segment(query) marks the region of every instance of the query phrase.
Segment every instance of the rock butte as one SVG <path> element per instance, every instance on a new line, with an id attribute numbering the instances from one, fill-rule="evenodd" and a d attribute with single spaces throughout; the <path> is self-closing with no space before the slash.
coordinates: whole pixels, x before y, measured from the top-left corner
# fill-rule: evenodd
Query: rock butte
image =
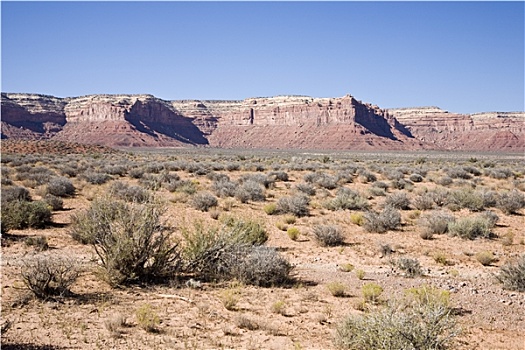
<path id="1" fill-rule="evenodd" d="M 2 115 L 2 139 L 16 139 L 69 141 L 118 147 L 175 147 L 202 146 L 230 148 L 337 150 L 462 150 L 523 152 L 525 148 L 525 112 L 495 112 L 466 115 L 447 112 L 436 107 L 406 108 L 385 110 L 377 106 L 359 101 L 350 95 L 338 98 L 314 98 L 306 96 L 282 96 L 229 101 L 213 100 L 185 100 L 167 101 L 148 95 L 95 95 L 61 98 L 38 94 L 2 93 L 1 109 Z"/>

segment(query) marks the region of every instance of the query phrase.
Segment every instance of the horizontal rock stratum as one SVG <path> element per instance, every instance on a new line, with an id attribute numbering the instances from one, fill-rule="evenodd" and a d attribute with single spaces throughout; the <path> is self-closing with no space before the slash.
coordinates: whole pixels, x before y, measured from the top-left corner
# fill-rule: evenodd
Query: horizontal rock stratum
<path id="1" fill-rule="evenodd" d="M 408 108 L 387 110 L 357 100 L 350 95 L 338 98 L 314 98 L 306 96 L 283 96 L 226 101 L 214 100 L 185 100 L 167 101 L 148 95 L 93 95 L 63 98 L 37 94 L 11 93 L 2 93 L 1 109 L 2 115 L 2 139 L 48 139 L 120 147 L 172 147 L 205 146 L 229 148 L 340 150 L 452 150 L 506 151 L 517 152 L 525 151 L 525 112 L 486 113 L 469 115 L 449 113 L 436 107 Z"/>

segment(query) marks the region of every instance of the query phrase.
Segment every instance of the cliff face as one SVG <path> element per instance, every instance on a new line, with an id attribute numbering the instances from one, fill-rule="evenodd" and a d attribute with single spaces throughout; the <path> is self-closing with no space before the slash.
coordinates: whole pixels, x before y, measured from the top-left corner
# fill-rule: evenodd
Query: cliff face
<path id="1" fill-rule="evenodd" d="M 407 148 L 414 149 L 417 145 L 406 130 L 399 128 L 394 119 L 376 106 L 361 103 L 348 95 L 341 98 L 314 98 L 302 96 L 282 96 L 270 98 L 254 98 L 245 100 L 226 110 L 211 109 L 220 118 L 216 128 L 209 137 L 210 144 L 218 147 L 249 148 L 310 149 L 398 149 Z"/>
<path id="2" fill-rule="evenodd" d="M 488 113 L 472 115 L 452 114 L 435 107 L 383 110 L 376 106 L 361 102 L 349 95 L 339 98 L 313 98 L 305 96 L 282 96 L 267 98 L 251 98 L 240 101 L 189 100 L 175 101 L 166 101 L 150 95 L 94 95 L 71 98 L 58 98 L 44 95 L 26 94 L 2 94 L 2 138 L 23 139 L 47 139 L 113 146 L 175 147 L 193 145 L 205 145 L 228 148 L 319 149 L 361 150 L 384 149 L 400 150 L 429 149 L 501 150 L 518 151 L 525 150 L 525 116 L 524 112 L 508 113 Z"/>
<path id="3" fill-rule="evenodd" d="M 7 95 L 2 93 L 1 97 L 2 101 L 1 104 L 2 130 L 1 135 L 2 139 L 7 138 L 17 138 L 34 139 L 47 138 L 51 137 L 61 130 L 66 121 L 64 111 L 64 107 L 67 103 L 65 99 L 61 99 L 50 96 L 34 94 L 11 94 Z"/>
<path id="4" fill-rule="evenodd" d="M 414 137 L 427 144 L 433 149 L 454 150 L 486 150 L 521 151 L 525 150 L 525 112 L 496 112 L 467 115 L 450 113 L 435 107 L 424 107 L 422 108 L 406 108 L 388 110 L 391 114 L 411 132 Z"/>

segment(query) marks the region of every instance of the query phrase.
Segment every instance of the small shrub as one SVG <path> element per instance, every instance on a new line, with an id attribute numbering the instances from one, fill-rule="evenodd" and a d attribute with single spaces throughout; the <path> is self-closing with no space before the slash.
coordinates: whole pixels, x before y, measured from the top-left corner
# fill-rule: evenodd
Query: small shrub
<path id="1" fill-rule="evenodd" d="M 316 190 L 315 187 L 308 183 L 300 183 L 295 186 L 295 189 L 309 196 L 313 196 L 316 194 Z"/>
<path id="2" fill-rule="evenodd" d="M 295 216 L 291 215 L 285 215 L 283 219 L 286 224 L 295 224 L 297 219 Z"/>
<path id="3" fill-rule="evenodd" d="M 72 217 L 71 235 L 79 241 L 93 245 L 100 260 L 100 264 L 104 270 L 107 282 L 113 286 L 132 283 L 137 281 L 144 282 L 170 278 L 181 269 L 181 259 L 177 243 L 173 241 L 170 230 L 160 219 L 165 210 L 160 204 L 153 202 L 142 204 L 135 203 L 131 204 L 105 199 L 101 199 L 93 202 L 90 208 Z"/>
<path id="4" fill-rule="evenodd" d="M 220 293 L 220 299 L 223 305 L 226 309 L 230 311 L 234 311 L 237 309 L 237 305 L 239 301 L 238 291 L 231 289 L 227 289 Z"/>
<path id="5" fill-rule="evenodd" d="M 376 175 L 366 170 L 360 170 L 358 173 L 359 177 L 358 175 L 359 180 L 363 183 L 368 183 L 377 181 L 377 179 Z"/>
<path id="6" fill-rule="evenodd" d="M 337 192 L 336 197 L 331 200 L 327 201 L 324 205 L 327 209 L 332 210 L 344 210 L 348 209 L 352 210 L 363 209 L 368 209 L 369 205 L 368 201 L 356 192 L 347 188 L 340 188 Z"/>
<path id="7" fill-rule="evenodd" d="M 87 182 L 91 184 L 98 185 L 103 184 L 107 182 L 111 179 L 111 176 L 105 173 L 91 172 L 86 172 L 82 174 L 81 178 L 85 180 Z"/>
<path id="8" fill-rule="evenodd" d="M 412 204 L 416 209 L 421 210 L 429 210 L 433 209 L 435 204 L 433 196 L 429 192 L 424 194 L 416 197 L 412 202 Z"/>
<path id="9" fill-rule="evenodd" d="M 278 221 L 279 222 L 275 222 L 277 223 L 275 224 L 278 229 L 282 231 L 286 231 L 288 228 L 288 227 L 284 222 Z"/>
<path id="10" fill-rule="evenodd" d="M 236 192 L 239 185 L 234 182 L 230 181 L 230 180 L 227 176 L 226 178 L 220 177 L 214 181 L 212 185 L 212 189 L 216 195 L 222 198 L 227 197 L 234 197 Z"/>
<path id="11" fill-rule="evenodd" d="M 258 330 L 260 327 L 259 322 L 245 315 L 239 315 L 236 319 L 236 323 L 239 328 L 243 329 L 252 330 L 250 331 Z"/>
<path id="12" fill-rule="evenodd" d="M 290 196 L 278 198 L 277 207 L 278 212 L 283 214 L 288 213 L 292 214 L 298 217 L 309 216 L 309 211 L 308 204 L 309 206 L 309 201 L 308 197 L 300 195 L 296 195 L 294 196 Z"/>
<path id="13" fill-rule="evenodd" d="M 391 244 L 380 244 L 379 249 L 380 254 L 382 257 L 391 255 L 394 251 L 390 245 Z"/>
<path id="14" fill-rule="evenodd" d="M 363 297 L 366 302 L 377 303 L 379 302 L 379 297 L 382 293 L 383 292 L 383 288 L 379 285 L 374 283 L 367 283 L 362 286 L 362 293 Z"/>
<path id="15" fill-rule="evenodd" d="M 277 213 L 277 205 L 274 203 L 269 203 L 263 207 L 264 212 L 268 215 L 273 215 L 273 214 Z"/>
<path id="16" fill-rule="evenodd" d="M 446 254 L 442 252 L 436 252 L 433 256 L 434 261 L 439 264 L 444 265 L 448 265 L 449 263 Z"/>
<path id="17" fill-rule="evenodd" d="M 264 201 L 266 198 L 263 188 L 260 183 L 252 180 L 247 180 L 237 187 L 235 194 L 235 198 L 236 198 L 242 203 L 246 203 L 249 201 Z"/>
<path id="18" fill-rule="evenodd" d="M 63 202 L 62 198 L 52 195 L 48 193 L 48 194 L 45 195 L 43 200 L 53 211 L 62 210 L 63 208 Z"/>
<path id="19" fill-rule="evenodd" d="M 354 212 L 350 214 L 350 221 L 354 224 L 360 226 L 362 226 L 364 222 L 364 218 L 362 213 L 356 212 Z"/>
<path id="20" fill-rule="evenodd" d="M 49 249 L 49 247 L 47 239 L 45 236 L 29 236 L 31 237 L 27 237 L 24 241 L 27 246 L 33 246 L 38 251 L 44 251 Z"/>
<path id="21" fill-rule="evenodd" d="M 356 276 L 359 280 L 363 280 L 365 278 L 366 272 L 364 270 L 360 269 L 359 269 L 357 270 L 356 271 Z"/>
<path id="22" fill-rule="evenodd" d="M 70 180 L 64 177 L 56 177 L 51 179 L 47 185 L 46 189 L 49 194 L 60 197 L 69 197 L 74 195 L 75 191 L 75 187 Z"/>
<path id="23" fill-rule="evenodd" d="M 512 190 L 512 191 L 499 194 L 496 204 L 497 208 L 501 210 L 506 214 L 516 214 L 520 209 L 525 208 L 525 195 L 517 190 Z"/>
<path id="24" fill-rule="evenodd" d="M 300 234 L 300 232 L 298 228 L 294 227 L 291 227 L 287 229 L 287 234 L 290 239 L 294 241 L 295 241 L 299 238 Z"/>
<path id="25" fill-rule="evenodd" d="M 383 308 L 361 315 L 351 315 L 337 327 L 335 344 L 340 348 L 349 349 L 374 350 L 409 349 L 431 350 L 448 348 L 460 331 L 456 328 L 456 323 L 448 304 L 442 302 L 442 294 L 422 291 L 415 293 L 408 293 L 404 298 L 391 301 Z"/>
<path id="26" fill-rule="evenodd" d="M 350 263 L 347 263 L 339 265 L 339 269 L 344 272 L 350 272 L 354 270 L 354 265 Z"/>
<path id="27" fill-rule="evenodd" d="M 448 176 L 444 176 L 440 178 L 435 182 L 439 185 L 444 186 L 448 186 L 452 184 L 453 183 L 453 179 L 450 177 Z"/>
<path id="28" fill-rule="evenodd" d="M 455 205 L 461 208 L 466 208 L 472 211 L 483 211 L 484 207 L 485 200 L 482 192 L 471 190 L 473 189 L 463 189 L 459 190 L 453 191 L 449 194 L 447 205 Z"/>
<path id="29" fill-rule="evenodd" d="M 397 192 L 387 196 L 385 199 L 384 205 L 392 207 L 396 209 L 404 210 L 408 210 L 410 207 L 410 201 L 406 193 L 404 192 Z"/>
<path id="30" fill-rule="evenodd" d="M 269 176 L 274 178 L 277 181 L 282 181 L 286 182 L 289 181 L 289 177 L 287 173 L 284 171 L 274 171 L 269 173 Z"/>
<path id="31" fill-rule="evenodd" d="M 237 250 L 236 254 L 232 254 L 233 261 L 229 262 L 231 276 L 243 283 L 264 287 L 270 287 L 288 284 L 291 280 L 290 273 L 293 268 L 290 263 L 273 248 L 264 246 L 253 246 L 249 247 L 244 247 Z"/>
<path id="32" fill-rule="evenodd" d="M 145 203 L 150 200 L 150 194 L 147 190 L 142 187 L 129 185 L 121 181 L 117 181 L 113 182 L 109 188 L 109 193 L 113 198 L 123 200 L 129 202 Z"/>
<path id="33" fill-rule="evenodd" d="M 268 235 L 264 226 L 259 221 L 247 218 L 237 217 L 225 215 L 226 216 L 221 217 L 221 222 L 224 226 L 224 228 L 231 231 L 239 241 L 245 243 L 253 245 L 261 245 L 265 243 L 268 239 Z"/>
<path id="34" fill-rule="evenodd" d="M 441 211 L 434 211 L 422 216 L 419 222 L 422 227 L 421 237 L 426 239 L 430 239 L 435 234 L 443 234 L 447 232 L 450 223 L 454 222 L 455 218 L 451 215 L 445 212 Z"/>
<path id="35" fill-rule="evenodd" d="M 409 179 L 411 179 L 409 180 L 416 183 L 421 182 L 425 179 L 424 178 L 422 175 L 415 173 L 411 175 L 410 175 Z"/>
<path id="36" fill-rule="evenodd" d="M 113 315 L 109 318 L 104 321 L 104 325 L 107 330 L 109 331 L 112 336 L 118 338 L 121 336 L 121 332 L 120 328 L 126 326 L 126 320 L 125 318 L 122 314 L 118 313 Z"/>
<path id="37" fill-rule="evenodd" d="M 285 315 L 286 311 L 286 306 L 284 301 L 280 300 L 272 304 L 271 309 L 272 312 L 276 314 Z"/>
<path id="38" fill-rule="evenodd" d="M 496 259 L 491 251 L 483 251 L 478 253 L 475 256 L 476 260 L 482 264 L 484 266 L 490 266 L 494 261 L 495 263 Z"/>
<path id="39" fill-rule="evenodd" d="M 507 263 L 501 267 L 499 272 L 496 276 L 500 283 L 502 283 L 504 289 L 516 291 L 521 292 L 525 292 L 525 253 L 515 261 Z"/>
<path id="40" fill-rule="evenodd" d="M 327 283 L 327 288 L 333 296 L 337 297 L 341 297 L 345 296 L 346 286 L 343 284 L 339 282 L 332 282 L 328 284 Z"/>
<path id="41" fill-rule="evenodd" d="M 198 210 L 205 212 L 207 212 L 210 208 L 215 207 L 217 206 L 218 202 L 217 198 L 212 194 L 208 192 L 197 192 L 193 197 L 191 201 L 193 207 Z"/>
<path id="42" fill-rule="evenodd" d="M 394 262 L 395 266 L 404 272 L 406 277 L 412 278 L 415 277 L 423 275 L 423 272 L 420 263 L 417 259 L 409 258 L 400 258 Z"/>
<path id="43" fill-rule="evenodd" d="M 160 323 L 160 319 L 155 309 L 149 304 L 145 304 L 136 310 L 135 315 L 138 326 L 148 332 L 158 332 L 158 327 Z"/>
<path id="44" fill-rule="evenodd" d="M 17 201 L 31 201 L 31 198 L 29 190 L 24 187 L 16 186 L 9 186 L 7 187 L 2 187 L 1 192 L 1 197 L 2 203 Z"/>
<path id="45" fill-rule="evenodd" d="M 47 254 L 43 254 L 30 257 L 23 261 L 21 276 L 24 283 L 39 299 L 46 299 L 58 296 L 66 296 L 69 292 L 69 287 L 75 282 L 79 275 L 80 271 L 75 261 L 71 259 Z"/>
<path id="46" fill-rule="evenodd" d="M 491 232 L 492 227 L 491 221 L 484 217 L 480 215 L 475 217 L 465 217 L 449 223 L 448 228 L 449 234 L 452 236 L 457 236 L 464 239 L 470 239 L 472 240 L 478 238 L 490 238 L 492 233 Z"/>
<path id="47" fill-rule="evenodd" d="M 25 201 L 11 201 L 13 202 L 2 203 L 1 212 L 1 219 L 2 232 L 4 233 L 12 229 L 22 229 L 31 228 L 42 229 L 49 225 L 52 221 L 52 214 L 51 209 L 48 204 L 42 201 L 35 201 L 31 202 Z"/>
<path id="48" fill-rule="evenodd" d="M 313 229 L 314 238 L 315 238 L 319 245 L 324 246 L 335 246 L 340 245 L 344 243 L 344 236 L 339 227 L 334 225 L 316 225 Z"/>
<path id="49" fill-rule="evenodd" d="M 389 230 L 396 230 L 401 223 L 401 216 L 399 212 L 394 208 L 387 206 L 382 212 L 378 213 L 373 212 L 369 211 L 364 214 L 364 222 L 363 226 L 368 232 L 372 232 L 383 233 Z"/>

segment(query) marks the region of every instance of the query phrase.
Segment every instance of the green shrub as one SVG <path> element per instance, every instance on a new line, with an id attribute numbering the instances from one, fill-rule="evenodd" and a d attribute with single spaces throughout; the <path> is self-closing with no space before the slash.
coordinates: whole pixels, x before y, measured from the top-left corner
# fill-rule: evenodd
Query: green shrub
<path id="1" fill-rule="evenodd" d="M 460 208 L 464 208 L 468 209 L 472 211 L 482 211 L 485 207 L 485 201 L 483 193 L 478 191 L 475 191 L 471 189 L 463 189 L 450 192 L 449 197 L 447 203 L 449 205 L 455 205 Z"/>
<path id="2" fill-rule="evenodd" d="M 84 243 L 92 244 L 100 260 L 100 264 L 104 271 L 106 280 L 113 286 L 141 281 L 145 282 L 174 277 L 181 267 L 181 259 L 177 244 L 173 240 L 167 226 L 161 222 L 161 216 L 164 212 L 164 208 L 157 203 L 151 202 L 144 204 L 135 203 L 131 204 L 105 199 L 101 199 L 93 202 L 90 208 L 72 217 L 71 236 Z"/>
<path id="3" fill-rule="evenodd" d="M 371 350 L 410 349 L 431 350 L 441 350 L 449 348 L 459 331 L 456 327 L 456 323 L 448 303 L 441 302 L 441 294 L 423 291 L 408 294 L 403 298 L 389 302 L 386 307 L 361 315 L 353 315 L 344 320 L 337 328 L 335 342 L 338 347 L 346 349 Z"/>
<path id="4" fill-rule="evenodd" d="M 496 276 L 499 281 L 503 284 L 504 289 L 516 291 L 521 292 L 525 292 L 525 253 L 515 261 L 507 263 L 500 268 L 500 272 Z"/>
<path id="5" fill-rule="evenodd" d="M 496 259 L 493 253 L 489 251 L 481 251 L 483 252 L 478 252 L 475 256 L 476 260 L 479 262 L 484 266 L 490 266 L 494 261 L 495 263 Z"/>
<path id="6" fill-rule="evenodd" d="M 490 238 L 492 233 L 491 231 L 493 227 L 491 220 L 481 215 L 474 217 L 467 217 L 461 218 L 449 223 L 448 228 L 449 234 L 452 236 L 457 236 L 464 239 L 470 239 L 472 240 L 480 237 L 483 238 Z"/>
<path id="7" fill-rule="evenodd" d="M 362 286 L 362 294 L 365 301 L 365 302 L 378 303 L 379 301 L 379 297 L 382 293 L 383 292 L 383 288 L 379 285 L 375 283 L 367 283 Z"/>
<path id="8" fill-rule="evenodd" d="M 43 254 L 29 257 L 24 260 L 21 271 L 21 276 L 24 283 L 39 299 L 47 299 L 58 296 L 66 296 L 69 292 L 69 287 L 75 282 L 79 275 L 80 271 L 77 264 L 74 260 L 68 258 L 46 254 Z"/>
<path id="9" fill-rule="evenodd" d="M 336 197 L 324 203 L 324 207 L 330 210 L 344 210 L 348 209 L 353 210 L 362 209 L 366 209 L 370 206 L 366 198 L 359 195 L 359 193 L 347 188 L 340 188 L 337 192 Z"/>
<path id="10" fill-rule="evenodd" d="M 320 246 L 335 246 L 340 245 L 344 243 L 344 236 L 341 231 L 340 227 L 333 225 L 317 225 L 313 227 L 313 231 L 314 237 Z"/>
<path id="11" fill-rule="evenodd" d="M 277 205 L 274 203 L 269 203 L 263 207 L 264 212 L 268 215 L 272 215 L 276 213 L 277 211 Z"/>
<path id="12" fill-rule="evenodd" d="M 12 229 L 22 229 L 31 228 L 42 229 L 49 225 L 53 221 L 51 220 L 52 214 L 51 209 L 48 204 L 42 201 L 35 201 L 31 202 L 25 201 L 19 201 L 15 201 L 2 203 L 1 212 L 2 216 L 1 224 L 3 233 L 7 232 Z"/>
<path id="13" fill-rule="evenodd" d="M 155 309 L 149 304 L 143 304 L 140 308 L 136 310 L 135 315 L 138 326 L 148 332 L 158 332 L 158 327 L 160 323 L 160 319 Z"/>
<path id="14" fill-rule="evenodd" d="M 357 226 L 362 226 L 364 222 L 364 217 L 362 213 L 356 212 L 354 212 L 350 214 L 350 221 L 354 224 L 359 225 Z"/>
<path id="15" fill-rule="evenodd" d="M 346 286 L 343 284 L 339 282 L 332 282 L 328 284 L 327 283 L 327 288 L 333 296 L 337 297 L 341 297 L 345 296 Z"/>
<path id="16" fill-rule="evenodd" d="M 294 227 L 291 227 L 287 229 L 287 233 L 288 237 L 294 241 L 295 241 L 299 238 L 300 234 L 300 232 L 298 228 Z"/>
<path id="17" fill-rule="evenodd" d="M 187 271 L 198 275 L 202 278 L 208 280 L 236 279 L 244 283 L 262 286 L 280 285 L 289 281 L 289 274 L 293 267 L 274 249 L 262 246 L 268 235 L 254 234 L 253 226 L 244 224 L 224 225 L 220 228 L 212 227 L 205 229 L 202 223 L 195 222 L 193 231 L 185 230 L 183 234 L 185 239 L 184 254 L 187 262 Z"/>

